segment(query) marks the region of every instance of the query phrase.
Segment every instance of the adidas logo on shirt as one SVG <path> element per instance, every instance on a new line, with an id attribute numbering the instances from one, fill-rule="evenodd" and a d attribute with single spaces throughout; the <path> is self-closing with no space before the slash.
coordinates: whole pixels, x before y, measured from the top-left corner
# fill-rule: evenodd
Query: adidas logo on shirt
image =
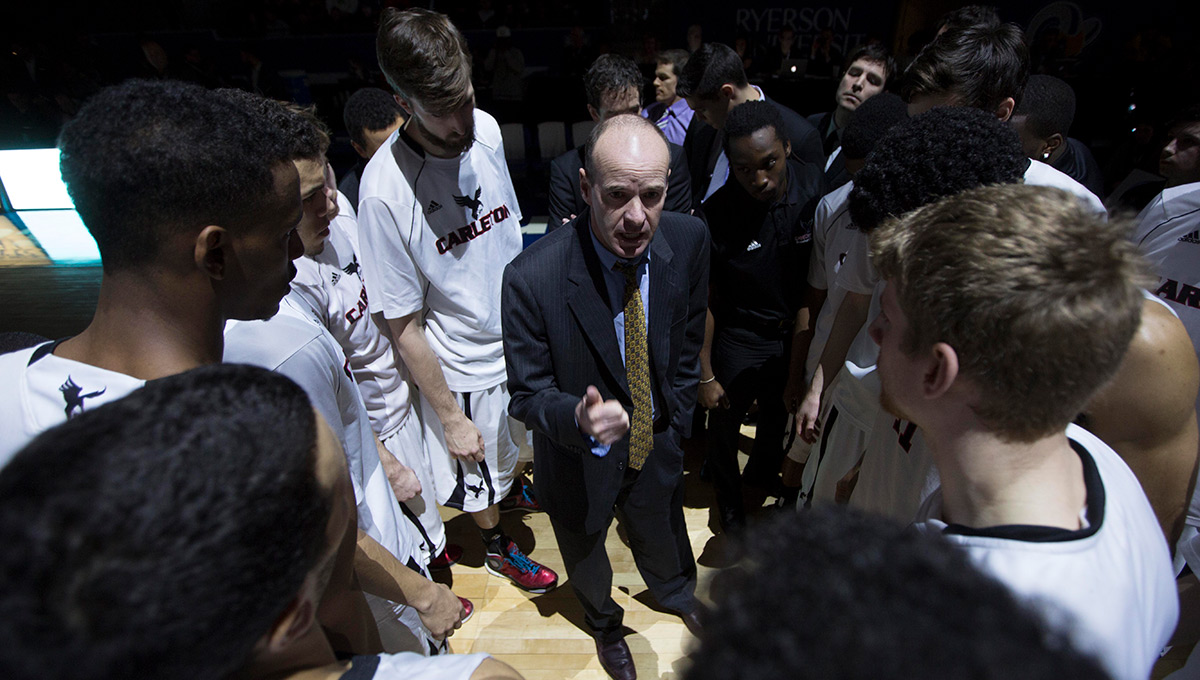
<path id="1" fill-rule="evenodd" d="M 746 249 L 746 252 L 750 252 L 758 249 L 762 247 L 760 243 L 755 240 L 752 240 Z"/>
<path id="2" fill-rule="evenodd" d="M 426 214 L 432 214 L 442 208 L 442 205 L 436 202 L 435 200 L 431 200 L 426 210 Z"/>
<path id="3" fill-rule="evenodd" d="M 331 275 L 331 283 L 335 286 L 340 279 L 341 274 L 337 272 L 333 272 Z"/>
<path id="4" fill-rule="evenodd" d="M 1200 230 L 1197 230 L 1183 236 L 1178 239 L 1179 242 L 1185 242 L 1195 244 L 1200 244 Z"/>

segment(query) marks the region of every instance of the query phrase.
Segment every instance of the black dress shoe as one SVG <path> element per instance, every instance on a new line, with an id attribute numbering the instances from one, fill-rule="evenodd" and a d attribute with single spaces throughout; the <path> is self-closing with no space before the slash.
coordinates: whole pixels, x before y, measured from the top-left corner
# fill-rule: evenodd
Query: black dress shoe
<path id="1" fill-rule="evenodd" d="M 624 638 L 607 644 L 597 640 L 596 645 L 599 659 L 604 670 L 615 680 L 636 680 L 636 671 L 631 652 Z"/>

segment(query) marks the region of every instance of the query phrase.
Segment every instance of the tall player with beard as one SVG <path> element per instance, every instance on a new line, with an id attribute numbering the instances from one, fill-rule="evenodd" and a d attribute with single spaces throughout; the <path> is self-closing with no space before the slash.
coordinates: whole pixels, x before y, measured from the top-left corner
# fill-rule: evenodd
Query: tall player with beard
<path id="1" fill-rule="evenodd" d="M 487 570 L 531 592 L 545 592 L 557 584 L 557 574 L 528 558 L 499 526 L 499 504 L 512 487 L 523 429 L 515 433 L 507 415 L 508 397 L 501 331 L 500 296 L 502 270 L 521 250 L 520 209 L 506 165 L 500 131 L 495 119 L 474 107 L 470 57 L 463 37 L 445 15 L 426 10 L 384 11 L 376 41 L 380 64 L 409 120 L 369 161 L 360 183 L 359 232 L 365 277 L 373 287 L 368 311 L 380 315 L 418 389 L 439 504 L 470 512 L 487 547 Z"/>

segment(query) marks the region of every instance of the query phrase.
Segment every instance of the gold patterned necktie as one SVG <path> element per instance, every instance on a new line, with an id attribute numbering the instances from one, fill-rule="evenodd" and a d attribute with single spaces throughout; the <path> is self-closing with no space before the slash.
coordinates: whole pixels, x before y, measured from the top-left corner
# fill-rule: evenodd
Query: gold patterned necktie
<path id="1" fill-rule="evenodd" d="M 651 392 L 646 333 L 646 318 L 637 273 L 637 264 L 627 265 L 618 263 L 617 268 L 625 277 L 624 306 L 625 364 L 628 382 L 634 406 L 630 432 L 629 465 L 631 469 L 640 470 L 651 450 L 653 441 Z"/>

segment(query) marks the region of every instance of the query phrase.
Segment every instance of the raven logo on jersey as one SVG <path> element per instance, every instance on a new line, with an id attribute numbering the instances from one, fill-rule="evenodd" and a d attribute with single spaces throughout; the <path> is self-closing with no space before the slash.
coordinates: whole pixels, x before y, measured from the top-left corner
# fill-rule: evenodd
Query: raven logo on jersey
<path id="1" fill-rule="evenodd" d="M 429 204 L 426 209 L 426 215 L 431 214 L 441 209 L 442 205 L 436 202 L 435 200 L 431 200 Z"/>
<path id="2" fill-rule="evenodd" d="M 478 187 L 472 199 L 465 196 L 454 195 L 453 198 L 456 204 L 463 207 L 469 207 L 472 211 L 472 219 L 478 219 L 482 203 L 480 199 L 481 193 L 481 187 Z"/>
<path id="3" fill-rule="evenodd" d="M 358 274 L 360 270 L 360 266 L 356 255 L 354 255 L 351 263 L 346 266 L 341 270 L 347 274 Z"/>
<path id="4" fill-rule="evenodd" d="M 1155 291 L 1155 295 L 1163 299 L 1187 306 L 1193 308 L 1200 308 L 1200 288 L 1190 285 L 1181 283 L 1171 279 L 1165 279 L 1164 283 Z"/>
<path id="5" fill-rule="evenodd" d="M 487 232 L 495 225 L 507 219 L 511 213 L 505 204 L 501 206 L 466 225 L 450 232 L 445 236 L 437 240 L 436 245 L 439 254 L 445 254 L 451 251 L 454 247 L 475 239 Z"/>
<path id="6" fill-rule="evenodd" d="M 68 419 L 84 411 L 83 403 L 85 399 L 96 397 L 106 393 L 106 388 L 86 394 L 82 393 L 82 388 L 73 382 L 72 378 L 68 376 L 67 380 L 59 389 L 66 403 L 65 412 Z"/>

